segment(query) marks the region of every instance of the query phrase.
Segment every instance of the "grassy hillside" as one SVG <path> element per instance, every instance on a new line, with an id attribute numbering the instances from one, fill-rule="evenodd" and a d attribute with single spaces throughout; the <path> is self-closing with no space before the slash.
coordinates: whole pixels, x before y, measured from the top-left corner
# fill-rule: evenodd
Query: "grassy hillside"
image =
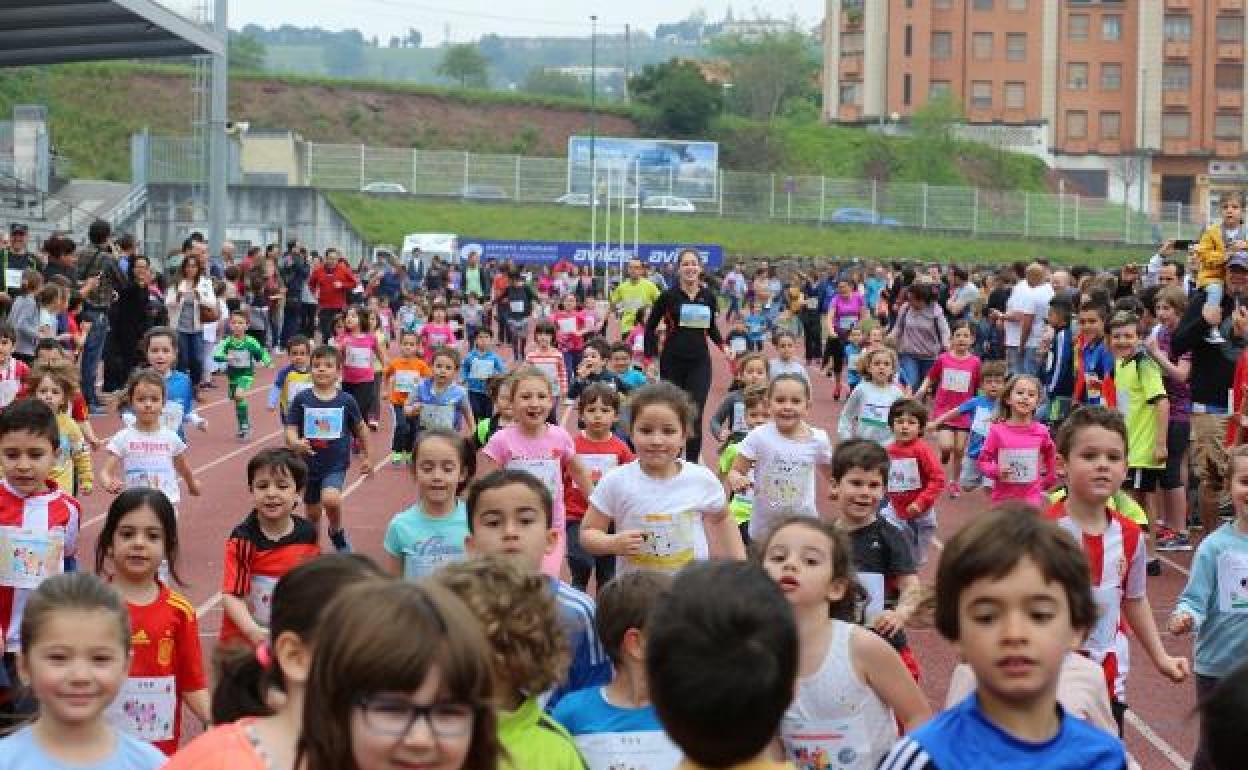
<path id="1" fill-rule="evenodd" d="M 1141 258 L 1140 250 L 1123 247 L 1099 247 L 1060 241 L 1003 239 L 997 240 L 942 236 L 917 231 L 837 226 L 822 227 L 747 222 L 675 215 L 645 213 L 640 224 L 641 242 L 713 242 L 722 244 L 729 256 L 856 256 L 868 258 L 908 258 L 955 261 L 962 263 L 997 263 L 1042 256 L 1067 264 L 1110 265 Z M 367 239 L 375 243 L 401 244 L 404 235 L 413 232 L 451 232 L 483 238 L 518 239 L 589 240 L 590 218 L 589 210 L 563 207 L 465 203 L 414 198 L 380 198 L 350 193 L 331 193 L 331 201 Z M 631 239 L 631 220 L 625 229 Z"/>

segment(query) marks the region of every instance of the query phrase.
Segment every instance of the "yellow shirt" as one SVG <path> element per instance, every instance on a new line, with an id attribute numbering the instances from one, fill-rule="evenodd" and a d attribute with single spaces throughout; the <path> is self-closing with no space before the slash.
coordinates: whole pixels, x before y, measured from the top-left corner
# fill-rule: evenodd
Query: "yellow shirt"
<path id="1" fill-rule="evenodd" d="M 92 490 L 93 484 L 93 468 L 90 454 L 85 445 L 85 441 L 80 428 L 68 413 L 61 412 L 57 414 L 58 431 L 60 435 L 59 457 L 49 476 L 63 492 L 75 494 L 74 478 L 76 473 L 80 491 Z"/>
<path id="2" fill-rule="evenodd" d="M 1196 276 L 1197 287 L 1203 288 L 1212 282 L 1224 283 L 1226 279 L 1226 268 L 1229 258 L 1227 246 L 1223 241 L 1222 223 L 1214 223 L 1204 231 L 1196 250 L 1199 260 L 1199 269 Z M 1240 231 L 1240 238 L 1245 238 L 1246 227 L 1241 224 Z"/>
<path id="3" fill-rule="evenodd" d="M 634 326 L 637 309 L 653 305 L 660 295 L 658 287 L 651 281 L 643 278 L 634 284 L 631 280 L 626 280 L 617 286 L 611 293 L 611 302 L 621 311 L 620 322 L 621 333 L 626 333 Z"/>

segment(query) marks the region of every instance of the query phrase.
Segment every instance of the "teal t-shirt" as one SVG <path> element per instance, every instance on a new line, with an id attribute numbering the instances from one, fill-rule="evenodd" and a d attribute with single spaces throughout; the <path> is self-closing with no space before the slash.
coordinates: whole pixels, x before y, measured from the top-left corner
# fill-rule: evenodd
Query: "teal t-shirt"
<path id="1" fill-rule="evenodd" d="M 395 514 L 388 526 L 384 539 L 384 547 L 387 553 L 402 560 L 404 578 L 411 579 L 427 576 L 446 564 L 465 560 L 465 538 L 469 534 L 466 507 L 462 500 L 458 500 L 451 514 L 445 517 L 432 517 L 427 515 L 418 502 L 406 510 Z"/>

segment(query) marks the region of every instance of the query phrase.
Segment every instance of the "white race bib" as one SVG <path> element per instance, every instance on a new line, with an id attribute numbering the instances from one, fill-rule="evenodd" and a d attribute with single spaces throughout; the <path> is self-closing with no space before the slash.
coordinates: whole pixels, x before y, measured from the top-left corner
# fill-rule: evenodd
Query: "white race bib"
<path id="1" fill-rule="evenodd" d="M 736 354 L 743 354 L 747 349 L 747 340 L 743 337 L 735 337 L 730 340 L 730 349 Z"/>
<path id="2" fill-rule="evenodd" d="M 975 411 L 970 431 L 975 434 L 982 437 L 986 437 L 988 433 L 993 415 L 994 409 L 990 407 L 978 407 Z"/>
<path id="3" fill-rule="evenodd" d="M 65 533 L 61 530 L 34 529 L 6 526 L 0 528 L 0 586 L 34 590 L 46 577 L 63 572 Z"/>
<path id="4" fill-rule="evenodd" d="M 695 559 L 695 541 L 693 531 L 695 516 L 691 511 L 676 514 L 658 513 L 642 515 L 639 528 L 644 539 L 639 554 L 624 557 L 635 567 L 657 569 L 662 571 L 675 572 Z"/>
<path id="5" fill-rule="evenodd" d="M 372 365 L 372 351 L 370 348 L 349 346 L 345 350 L 345 366 L 351 368 L 370 368 Z"/>
<path id="6" fill-rule="evenodd" d="M 288 381 L 287 385 L 288 389 L 287 403 L 292 402 L 298 394 L 314 387 L 314 384 L 309 380 L 300 380 L 296 381 Z"/>
<path id="7" fill-rule="evenodd" d="M 454 426 L 454 419 L 456 407 L 454 404 L 444 404 L 422 403 L 419 415 L 421 427 L 425 429 L 433 429 L 437 428 L 451 430 Z"/>
<path id="8" fill-rule="evenodd" d="M 485 380 L 491 378 L 496 372 L 496 366 L 493 360 L 481 358 L 473 361 L 470 367 L 470 378 L 476 380 Z"/>
<path id="9" fill-rule="evenodd" d="M 962 369 L 944 368 L 942 371 L 941 384 L 940 386 L 942 390 L 958 393 L 967 393 L 970 391 L 971 379 L 971 372 Z"/>
<path id="10" fill-rule="evenodd" d="M 860 421 L 869 425 L 884 427 L 888 427 L 888 415 L 892 404 L 884 403 L 874 403 L 864 400 L 862 403 Z"/>
<path id="11" fill-rule="evenodd" d="M 859 320 L 857 316 L 847 315 L 842 315 L 837 317 L 837 328 L 843 331 L 848 331 L 852 329 Z"/>
<path id="12" fill-rule="evenodd" d="M 552 495 L 557 500 L 562 493 L 562 468 L 559 459 L 532 459 L 512 458 L 506 465 L 507 469 L 527 471 L 544 483 Z"/>
<path id="13" fill-rule="evenodd" d="M 614 468 L 618 466 L 618 457 L 613 454 L 581 454 L 577 456 L 589 472 L 593 482 L 597 483 L 606 473 Z"/>
<path id="14" fill-rule="evenodd" d="M 870 754 L 869 742 L 857 718 L 834 720 L 793 720 L 785 718 L 781 724 L 781 735 L 787 759 L 797 767 L 821 770 L 874 770 L 874 759 Z"/>
<path id="15" fill-rule="evenodd" d="M 520 314 L 524 312 L 526 303 L 521 300 L 513 300 L 508 303 L 512 314 Z"/>
<path id="16" fill-rule="evenodd" d="M 1225 551 L 1218 556 L 1217 565 L 1218 607 L 1221 612 L 1239 614 L 1248 613 L 1248 553 Z"/>
<path id="17" fill-rule="evenodd" d="M 694 303 L 685 303 L 680 306 L 679 317 L 679 326 L 686 328 L 701 329 L 709 329 L 711 320 L 711 309 L 705 305 Z"/>
<path id="18" fill-rule="evenodd" d="M 23 271 L 18 268 L 8 268 L 4 270 L 5 284 L 8 289 L 17 290 L 21 288 L 22 284 L 22 277 Z"/>
<path id="19" fill-rule="evenodd" d="M 1035 482 L 1039 476 L 1039 450 L 1035 448 L 1022 448 L 1018 449 L 998 449 L 999 480 L 1008 483 L 1026 484 Z"/>
<path id="20" fill-rule="evenodd" d="M 0 407 L 6 406 L 14 401 L 21 387 L 21 383 L 15 379 L 5 379 L 0 381 Z"/>
<path id="21" fill-rule="evenodd" d="M 304 438 L 311 440 L 335 440 L 342 437 L 344 428 L 344 409 L 340 407 L 305 407 L 304 412 Z"/>
<path id="22" fill-rule="evenodd" d="M 880 614 L 884 611 L 886 595 L 885 582 L 885 575 L 878 573 L 859 572 L 857 575 L 858 581 L 866 593 L 866 605 L 864 609 L 864 620 L 869 624 Z"/>
<path id="23" fill-rule="evenodd" d="M 174 676 L 158 677 L 130 677 L 126 679 L 118 695 L 106 712 L 108 722 L 118 729 L 137 739 L 147 742 L 166 741 L 174 738 L 175 719 L 178 706 L 176 680 Z"/>
<path id="24" fill-rule="evenodd" d="M 732 432 L 741 432 L 746 431 L 748 427 L 746 421 L 746 407 L 744 401 L 739 401 L 733 404 Z"/>
<path id="25" fill-rule="evenodd" d="M 415 390 L 421 379 L 419 373 L 413 370 L 395 370 L 394 387 L 396 391 L 409 394 Z"/>
<path id="26" fill-rule="evenodd" d="M 644 336 L 639 335 L 634 338 L 632 345 L 633 352 L 636 354 L 644 353 L 645 345 Z M 14 394 L 17 393 L 15 389 Z"/>
<path id="27" fill-rule="evenodd" d="M 246 349 L 232 349 L 227 352 L 227 365 L 229 368 L 244 369 L 251 367 L 252 363 L 252 356 L 250 351 Z"/>
<path id="28" fill-rule="evenodd" d="M 434 348 L 445 346 L 448 342 L 448 338 L 446 334 L 439 332 L 432 332 L 428 335 L 430 346 Z"/>
<path id="29" fill-rule="evenodd" d="M 180 497 L 176 472 L 171 466 L 152 464 L 142 464 L 125 467 L 126 484 L 126 488 L 148 488 L 162 491 L 171 500 L 176 502 Z"/>
<path id="30" fill-rule="evenodd" d="M 182 404 L 175 401 L 171 401 L 167 400 L 162 411 L 161 420 L 161 427 L 176 433 L 180 430 L 184 419 L 184 412 Z"/>
<path id="31" fill-rule="evenodd" d="M 919 466 L 916 458 L 894 458 L 890 463 L 888 481 L 888 493 L 904 493 L 922 489 L 922 481 Z"/>
<path id="32" fill-rule="evenodd" d="M 674 770 L 682 761 L 682 753 L 662 730 L 639 732 L 618 732 L 582 734 L 573 738 L 590 770 Z"/>
<path id="33" fill-rule="evenodd" d="M 819 300 L 815 297 L 807 297 L 804 302 L 806 308 L 810 310 L 814 310 L 818 308 Z"/>
<path id="34" fill-rule="evenodd" d="M 559 318 L 558 325 L 559 331 L 566 334 L 574 334 L 577 330 L 577 319 L 569 317 Z"/>
<path id="35" fill-rule="evenodd" d="M 267 628 L 270 623 L 273 594 L 278 582 L 278 578 L 267 576 L 252 575 L 248 602 L 252 615 L 258 624 Z"/>

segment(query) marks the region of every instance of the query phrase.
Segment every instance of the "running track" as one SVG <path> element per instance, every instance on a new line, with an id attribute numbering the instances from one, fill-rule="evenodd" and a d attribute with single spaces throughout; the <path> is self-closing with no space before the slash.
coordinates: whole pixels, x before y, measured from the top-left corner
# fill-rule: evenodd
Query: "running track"
<path id="1" fill-rule="evenodd" d="M 180 589 L 197 608 L 207 658 L 221 621 L 220 590 L 224 541 L 229 531 L 251 509 L 245 470 L 247 461 L 258 448 L 281 445 L 281 432 L 277 415 L 266 410 L 267 390 L 276 370 L 259 370 L 256 387 L 248 394 L 254 434 L 247 444 L 235 439 L 234 410 L 226 400 L 224 386 L 209 391 L 199 410 L 208 421 L 208 431 L 188 430 L 189 460 L 203 492 L 197 499 L 184 494 L 180 509 L 180 572 L 186 584 Z M 1195 747 L 1196 723 L 1189 716 L 1195 701 L 1193 684 L 1172 685 L 1157 673 L 1134 640 L 1127 698 L 1131 706 L 1126 735 L 1127 748 L 1145 770 L 1185 770 Z M 370 455 L 377 471 L 373 479 L 362 479 L 357 465 L 348 476 L 344 520 L 356 550 L 381 560 L 381 541 L 390 516 L 412 504 L 415 490 L 406 471 L 389 467 L 390 414 L 385 413 L 381 432 L 372 435 Z M 923 688 L 934 707 L 940 708 L 957 653 L 933 629 L 917 621 L 908 630 L 923 671 Z M 1157 622 L 1161 629 L 1184 584 L 1192 553 L 1163 554 L 1164 575 L 1148 580 L 1149 595 Z M 939 538 L 947 539 L 988 504 L 986 498 L 977 494 L 939 502 Z M 96 539 L 111 496 L 99 491 L 84 499 L 80 563 L 92 566 Z M 816 372 L 812 422 L 833 433 L 839 404 L 832 399 L 827 379 Z M 730 380 L 723 358 L 717 356 L 715 378 L 707 410 L 715 408 Z M 1162 632 L 1163 642 L 1172 654 L 1191 655 L 1191 638 L 1177 638 Z M 93 419 L 96 434 L 105 441 L 120 427 L 117 416 Z M 925 584 L 931 583 L 935 557 L 923 575 Z M 703 452 L 710 465 L 715 448 L 708 443 Z M 188 735 L 195 732 L 195 719 L 187 714 Z M 99 451 L 94 457 L 97 469 L 103 458 Z"/>

